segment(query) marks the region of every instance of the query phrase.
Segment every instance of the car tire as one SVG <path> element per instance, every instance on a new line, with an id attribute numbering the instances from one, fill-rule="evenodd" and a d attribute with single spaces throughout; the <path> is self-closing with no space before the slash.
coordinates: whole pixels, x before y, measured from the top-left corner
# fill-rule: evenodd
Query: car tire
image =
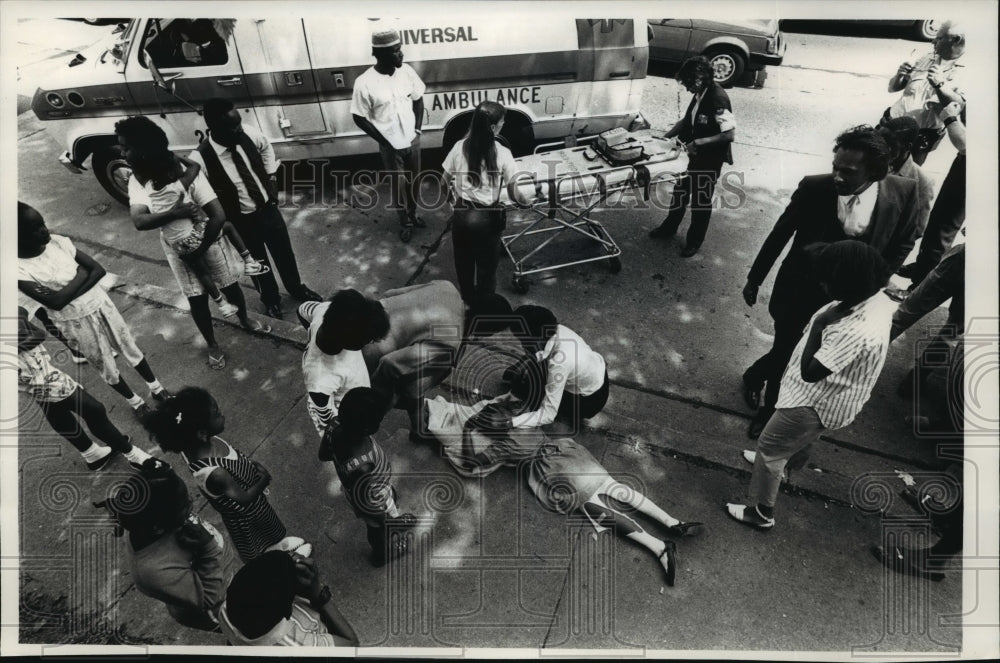
<path id="1" fill-rule="evenodd" d="M 915 22 L 911 30 L 913 38 L 924 41 L 932 41 L 938 33 L 938 23 L 934 20 L 922 20 Z"/>
<path id="2" fill-rule="evenodd" d="M 98 149 L 93 155 L 91 165 L 98 181 L 108 194 L 121 203 L 127 205 L 129 200 L 128 195 L 128 182 L 131 175 L 131 169 L 120 152 L 110 146 Z"/>
<path id="3" fill-rule="evenodd" d="M 715 73 L 715 82 L 724 87 L 730 87 L 741 78 L 746 67 L 746 60 L 742 53 L 734 49 L 721 49 L 711 50 L 705 53 Z"/>

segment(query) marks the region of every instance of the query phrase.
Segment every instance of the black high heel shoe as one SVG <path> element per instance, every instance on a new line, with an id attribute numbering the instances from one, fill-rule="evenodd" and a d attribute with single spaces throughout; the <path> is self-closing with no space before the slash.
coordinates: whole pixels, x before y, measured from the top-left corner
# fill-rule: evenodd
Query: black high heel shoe
<path id="1" fill-rule="evenodd" d="M 679 522 L 678 524 L 666 528 L 666 532 L 675 536 L 687 537 L 699 535 L 704 524 L 700 522 Z"/>
<path id="2" fill-rule="evenodd" d="M 668 567 L 666 571 L 666 582 L 667 586 L 673 587 L 675 583 L 676 567 L 676 544 L 671 541 L 665 541 L 665 548 L 659 557 L 660 561 L 665 554 L 667 557 Z"/>

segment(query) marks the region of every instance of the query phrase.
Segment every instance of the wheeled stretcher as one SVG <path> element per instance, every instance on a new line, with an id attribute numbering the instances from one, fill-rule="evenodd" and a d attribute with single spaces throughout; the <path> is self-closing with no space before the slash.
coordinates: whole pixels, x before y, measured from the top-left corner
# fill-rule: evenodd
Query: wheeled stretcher
<path id="1" fill-rule="evenodd" d="M 617 194 L 616 203 L 629 190 L 639 193 L 648 201 L 652 187 L 675 182 L 686 172 L 688 160 L 682 145 L 673 139 L 664 138 L 661 133 L 646 130 L 629 134 L 624 145 L 642 148 L 641 157 L 628 165 L 614 165 L 595 148 L 596 135 L 577 140 L 576 146 L 568 146 L 563 141 L 539 145 L 531 155 L 516 159 L 517 171 L 500 197 L 500 203 L 509 208 L 520 207 L 514 194 L 519 189 L 523 199 L 535 201 L 527 208 L 536 217 L 514 233 L 502 236 L 502 244 L 513 264 L 512 289 L 521 295 L 528 291 L 528 275 L 606 259 L 610 271 L 617 273 L 621 268 L 621 250 L 605 227 L 589 215 L 599 206 Z M 540 253 L 566 231 L 585 237 L 590 246 L 596 245 L 599 254 L 559 263 L 540 263 Z"/>

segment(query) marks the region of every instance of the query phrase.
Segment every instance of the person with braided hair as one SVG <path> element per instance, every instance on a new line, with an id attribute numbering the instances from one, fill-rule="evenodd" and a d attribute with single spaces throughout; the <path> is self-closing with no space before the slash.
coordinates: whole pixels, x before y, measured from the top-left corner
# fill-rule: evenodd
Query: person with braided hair
<path id="1" fill-rule="evenodd" d="M 162 403 L 143 419 L 143 424 L 153 440 L 165 451 L 179 453 L 187 465 L 203 494 L 221 516 L 241 559 L 246 562 L 271 549 L 295 550 L 308 557 L 312 546 L 300 538 L 288 536 L 284 525 L 268 501 L 265 491 L 272 478 L 264 465 L 245 456 L 218 436 L 225 428 L 225 419 L 215 399 L 206 390 L 195 387 L 186 387 Z"/>

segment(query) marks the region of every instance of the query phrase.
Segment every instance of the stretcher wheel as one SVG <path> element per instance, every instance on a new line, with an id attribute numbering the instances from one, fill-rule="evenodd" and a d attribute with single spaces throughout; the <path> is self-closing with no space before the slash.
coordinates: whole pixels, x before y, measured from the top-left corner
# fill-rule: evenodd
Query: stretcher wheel
<path id="1" fill-rule="evenodd" d="M 522 276 L 513 276 L 511 283 L 513 291 L 517 294 L 526 294 L 529 289 L 529 284 L 527 279 Z"/>
<path id="2" fill-rule="evenodd" d="M 615 256 L 608 260 L 608 269 L 612 274 L 616 274 L 620 272 L 622 268 L 622 264 L 619 257 Z"/>
<path id="3" fill-rule="evenodd" d="M 403 243 L 407 243 L 411 240 L 413 231 L 411 227 L 402 227 L 399 231 L 399 237 Z"/>

